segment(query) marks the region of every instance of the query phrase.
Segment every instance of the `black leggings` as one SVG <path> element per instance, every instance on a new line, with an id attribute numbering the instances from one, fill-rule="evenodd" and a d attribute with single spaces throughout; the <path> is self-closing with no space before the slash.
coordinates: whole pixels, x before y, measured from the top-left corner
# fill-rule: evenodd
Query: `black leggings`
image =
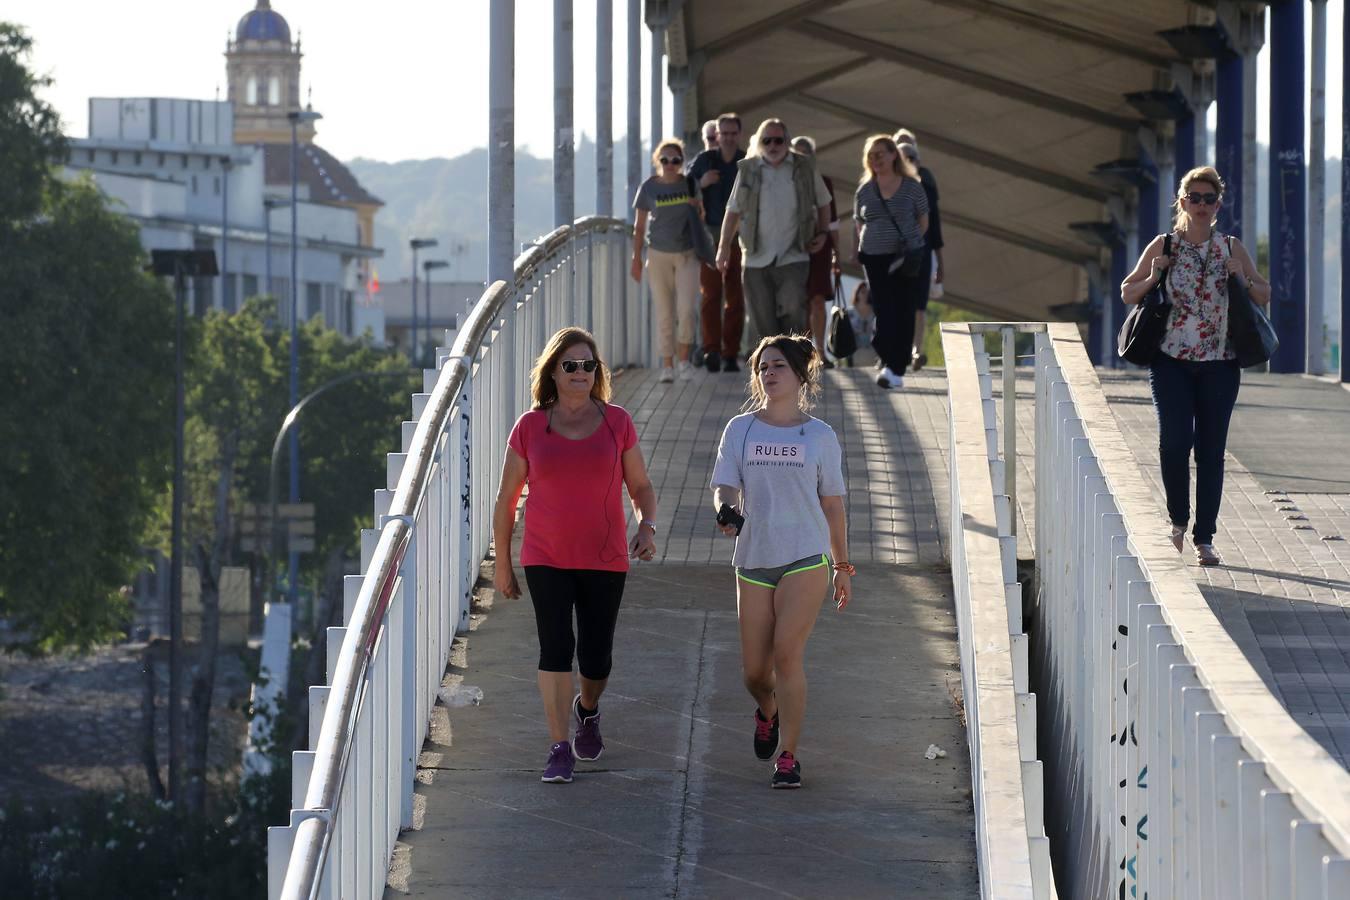
<path id="1" fill-rule="evenodd" d="M 858 257 L 863 266 L 876 319 L 876 330 L 872 345 L 884 364 L 897 375 L 903 375 L 912 360 L 916 312 L 921 294 L 928 286 L 921 272 L 907 277 L 898 270 L 894 272 L 887 271 L 894 255 L 859 253 Z"/>
<path id="2" fill-rule="evenodd" d="M 539 670 L 550 672 L 571 672 L 574 653 L 582 677 L 592 680 L 605 680 L 611 672 L 613 638 L 627 573 L 595 570 L 563 569 L 537 565 L 523 567 L 535 612 L 540 647 Z M 575 607 L 577 629 L 575 638 L 572 627 L 572 612 Z"/>

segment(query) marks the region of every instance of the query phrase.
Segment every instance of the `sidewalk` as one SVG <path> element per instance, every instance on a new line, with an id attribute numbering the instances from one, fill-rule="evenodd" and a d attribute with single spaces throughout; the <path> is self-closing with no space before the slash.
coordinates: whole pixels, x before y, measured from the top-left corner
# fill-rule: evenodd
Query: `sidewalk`
<path id="1" fill-rule="evenodd" d="M 945 386 L 937 375 L 911 377 L 906 392 L 880 392 L 864 371 L 834 371 L 818 414 L 836 428 L 844 447 L 850 495 L 851 556 L 859 569 L 854 603 L 842 614 L 825 605 L 807 649 L 811 697 L 800 751 L 806 788 L 792 792 L 769 790 L 770 766 L 750 751 L 752 704 L 741 683 L 729 541 L 713 534 L 707 483 L 721 427 L 743 400 L 743 376 L 699 374 L 693 381 L 659 386 L 653 372 L 630 372 L 619 377 L 617 401 L 633 412 L 660 501 L 662 561 L 633 567 L 616 638 L 615 669 L 603 705 L 606 754 L 595 763 L 580 763 L 572 785 L 543 785 L 538 781 L 548 744 L 535 682 L 536 641 L 529 601 L 487 597 L 446 679 L 482 688 L 482 706 L 436 710 L 441 718 L 424 750 L 416 800 L 420 827 L 403 835 L 386 896 L 541 897 L 961 897 L 977 894 L 969 763 L 959 711 L 960 679 L 949 575 L 942 563 L 940 515 L 945 515 Z M 929 743 L 946 750 L 946 758 L 925 759 Z"/>
<path id="2" fill-rule="evenodd" d="M 1208 602 L 1263 679 L 1303 728 L 1343 765 L 1350 766 L 1350 454 L 1350 393 L 1335 384 L 1299 376 L 1244 373 L 1229 439 L 1224 491 L 1215 545 L 1225 559 L 1222 567 L 1198 567 L 1188 544 L 1185 558 Z M 1162 508 L 1163 495 L 1157 462 L 1157 429 L 1145 372 L 1098 372 L 1119 424 Z M 1160 511 L 1159 529 L 1168 527 Z"/>

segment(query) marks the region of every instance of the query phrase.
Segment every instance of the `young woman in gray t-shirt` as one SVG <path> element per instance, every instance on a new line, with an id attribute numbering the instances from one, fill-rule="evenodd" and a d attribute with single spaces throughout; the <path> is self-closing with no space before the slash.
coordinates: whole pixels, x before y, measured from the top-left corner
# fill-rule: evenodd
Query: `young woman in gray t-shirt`
<path id="1" fill-rule="evenodd" d="M 775 788 L 801 787 L 801 767 L 795 756 L 805 711 L 806 681 L 803 665 L 805 645 L 833 578 L 832 595 L 840 611 L 850 602 L 853 567 L 849 562 L 840 446 L 831 426 L 807 414 L 818 389 L 822 360 L 808 336 L 779 335 L 764 338 L 749 359 L 751 373 L 749 411 L 730 420 L 722 434 L 711 482 L 722 533 L 738 537 L 733 557 L 737 579 L 737 604 L 745 685 L 759 706 L 755 711 L 754 748 L 757 758 L 767 760 L 779 752 L 770 785 Z M 741 515 L 743 524 L 732 524 Z"/>

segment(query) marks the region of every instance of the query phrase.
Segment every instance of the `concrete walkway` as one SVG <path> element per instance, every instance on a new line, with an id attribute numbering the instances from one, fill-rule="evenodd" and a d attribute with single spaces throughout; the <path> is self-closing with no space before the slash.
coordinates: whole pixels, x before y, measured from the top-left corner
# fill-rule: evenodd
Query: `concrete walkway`
<path id="1" fill-rule="evenodd" d="M 825 606 L 807 650 L 810 703 L 799 754 L 806 787 L 794 792 L 769 790 L 770 765 L 754 758 L 750 745 L 752 703 L 741 684 L 729 541 L 714 534 L 706 486 L 721 427 L 743 400 L 743 376 L 699 374 L 693 381 L 660 386 L 647 371 L 621 375 L 616 400 L 633 412 L 660 500 L 663 559 L 631 571 L 616 641 L 616 666 L 603 705 L 606 754 L 595 763 L 580 763 L 572 785 L 542 785 L 538 779 L 549 745 L 535 682 L 537 647 L 529 601 L 485 597 L 446 677 L 483 690 L 481 707 L 439 708 L 423 757 L 417 794 L 418 828 L 403 835 L 386 895 L 440 897 L 964 897 L 978 894 L 970 789 L 949 574 L 941 562 L 946 497 L 944 381 L 928 372 L 910 379 L 906 392 L 876 390 L 866 372 L 835 370 L 818 413 L 835 427 L 843 443 L 850 487 L 851 556 L 859 568 L 855 601 L 844 614 Z M 929 743 L 945 749 L 946 758 L 924 759 Z"/>

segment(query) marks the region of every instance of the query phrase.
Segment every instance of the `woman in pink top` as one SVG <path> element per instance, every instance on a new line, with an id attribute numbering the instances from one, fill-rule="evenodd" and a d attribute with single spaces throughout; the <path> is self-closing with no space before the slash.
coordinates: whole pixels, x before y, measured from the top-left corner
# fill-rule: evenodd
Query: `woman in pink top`
<path id="1" fill-rule="evenodd" d="M 518 419 L 509 438 L 494 514 L 495 588 L 506 598 L 519 598 L 520 590 L 512 560 L 512 539 L 516 510 L 524 486 L 529 485 L 521 559 L 535 612 L 540 646 L 538 681 L 552 742 L 542 781 L 570 784 L 576 759 L 597 760 L 603 750 L 597 705 L 611 671 L 613 637 L 630 557 L 649 560 L 655 556 L 656 499 L 628 412 L 609 402 L 610 383 L 592 335 L 577 327 L 558 330 L 537 360 L 530 377 L 534 407 Z M 625 484 L 639 523 L 635 538 L 627 542 L 622 493 Z M 573 694 L 572 661 L 575 654 L 581 690 Z M 576 719 L 576 737 L 569 743 L 569 719 Z"/>
<path id="2" fill-rule="evenodd" d="M 1135 305 L 1162 279 L 1172 306 L 1164 338 L 1150 368 L 1150 385 L 1159 424 L 1160 464 L 1174 547 L 1181 552 L 1190 513 L 1189 467 L 1193 448 L 1196 467 L 1195 522 L 1191 533 L 1199 565 L 1218 565 L 1222 561 L 1213 544 L 1221 500 L 1227 432 L 1240 385 L 1240 370 L 1228 334 L 1228 276 L 1242 277 L 1253 300 L 1264 305 L 1270 301 L 1271 289 L 1240 240 L 1217 232 L 1216 223 L 1225 185 L 1216 169 L 1202 166 L 1183 175 L 1175 204 L 1176 216 L 1170 255 L 1164 255 L 1164 236 L 1156 236 L 1144 250 L 1137 265 L 1120 287 L 1123 302 Z"/>

